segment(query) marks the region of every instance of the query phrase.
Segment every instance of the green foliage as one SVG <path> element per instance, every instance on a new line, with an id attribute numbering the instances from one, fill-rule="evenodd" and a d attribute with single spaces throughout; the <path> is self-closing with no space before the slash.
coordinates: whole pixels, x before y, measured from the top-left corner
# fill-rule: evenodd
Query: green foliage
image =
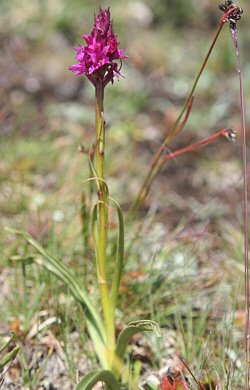
<path id="1" fill-rule="evenodd" d="M 138 321 L 132 322 L 125 328 L 122 331 L 119 336 L 115 353 L 116 357 L 120 358 L 121 360 L 124 358 L 126 349 L 131 338 L 136 334 L 143 331 L 149 331 L 154 332 L 154 333 L 157 337 L 161 337 L 161 333 L 158 324 L 153 321 L 147 320 L 141 320 L 143 321 Z"/>
<path id="2" fill-rule="evenodd" d="M 1 369 L 8 363 L 15 358 L 17 354 L 19 351 L 19 347 L 14 347 L 11 351 L 6 354 L 0 361 L 0 369 Z M 13 332 L 11 332 L 12 334 L 11 338 L 1 347 L 0 348 L 0 353 L 6 350 L 10 344 L 14 339 L 15 337 L 15 333 Z"/>
<path id="3" fill-rule="evenodd" d="M 37 354 L 38 350 L 38 338 L 36 338 L 36 341 L 35 352 L 32 360 L 34 364 L 35 370 L 30 368 L 29 363 L 28 356 L 29 354 L 26 347 L 20 349 L 20 357 L 19 361 L 21 366 L 22 373 L 22 377 L 25 385 L 26 386 L 31 390 L 34 390 L 39 382 L 39 381 L 43 375 L 43 373 L 48 361 L 51 356 L 53 351 L 53 347 L 51 348 L 50 349 L 45 359 L 44 360 L 42 365 L 38 368 L 37 369 L 38 363 L 38 358 Z"/>
<path id="4" fill-rule="evenodd" d="M 11 232 L 23 236 L 38 252 L 42 257 L 33 256 L 27 260 L 31 260 L 44 267 L 54 274 L 59 278 L 68 286 L 76 300 L 80 303 L 85 311 L 87 326 L 93 342 L 96 348 L 96 352 L 104 368 L 107 364 L 106 359 L 104 354 L 106 338 L 105 331 L 102 320 L 99 316 L 98 312 L 93 305 L 84 289 L 81 286 L 76 279 L 64 265 L 58 260 L 45 251 L 28 233 L 11 229 L 6 229 Z M 20 258 L 20 260 L 25 261 L 26 259 Z"/>
<path id="5" fill-rule="evenodd" d="M 104 368 L 107 365 L 105 340 L 106 338 L 101 319 L 98 317 L 98 313 L 92 304 L 85 292 L 75 278 L 64 265 L 42 248 L 28 233 L 11 229 L 6 229 L 10 232 L 23 236 L 38 252 L 43 257 L 31 256 L 26 258 L 16 257 L 13 259 L 25 262 L 34 262 L 44 267 L 53 273 L 67 285 L 75 299 L 80 303 L 85 311 L 86 318 L 86 322 L 90 336 L 95 347 L 95 351 Z M 157 337 L 161 337 L 160 329 L 157 323 L 149 320 L 139 321 L 130 323 L 121 333 L 118 339 L 112 366 L 112 370 L 119 379 L 119 371 L 123 370 L 124 366 L 123 362 L 125 354 L 129 341 L 134 335 L 143 331 L 153 331 Z M 124 252 L 123 245 L 124 238 L 122 214 L 118 204 L 111 198 L 112 202 L 115 206 L 117 210 L 119 218 L 120 226 L 118 238 L 116 271 L 114 281 L 115 290 L 112 290 L 111 297 L 113 296 L 112 304 L 115 305 L 118 291 L 116 284 L 119 286 L 119 282 L 121 277 L 121 272 L 123 261 L 123 256 Z M 92 375 L 83 378 L 76 389 L 91 389 L 97 382 L 101 380 L 107 384 L 108 389 L 113 389 L 118 382 L 116 381 L 111 386 L 113 375 L 110 371 L 105 370 L 97 373 L 94 371 Z M 37 377 L 33 380 L 37 381 Z"/>
<path id="6" fill-rule="evenodd" d="M 104 382 L 107 386 L 107 390 L 117 390 L 121 389 L 119 383 L 114 375 L 108 370 L 95 370 L 85 375 L 85 377 L 80 381 L 75 390 L 90 390 L 100 381 Z"/>

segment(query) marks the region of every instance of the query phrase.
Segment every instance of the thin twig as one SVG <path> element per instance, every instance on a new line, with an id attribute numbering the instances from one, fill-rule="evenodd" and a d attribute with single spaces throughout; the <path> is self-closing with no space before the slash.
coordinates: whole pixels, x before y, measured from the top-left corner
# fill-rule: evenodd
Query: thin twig
<path id="1" fill-rule="evenodd" d="M 242 85 L 241 68 L 239 50 L 236 27 L 234 28 L 230 25 L 230 30 L 233 41 L 236 48 L 236 53 L 238 61 L 239 82 L 240 88 L 241 117 L 242 137 L 242 144 L 243 166 L 244 195 L 244 247 L 245 269 L 245 294 L 246 316 L 246 358 L 247 366 L 246 385 L 246 389 L 249 390 L 249 270 L 248 247 L 248 223 L 247 200 L 247 167 L 246 144 L 246 130 L 245 123 L 244 104 L 243 89 Z"/>
<path id="2" fill-rule="evenodd" d="M 150 190 L 154 181 L 158 175 L 160 173 L 163 166 L 166 161 L 181 154 L 195 150 L 197 150 L 207 145 L 212 142 L 217 138 L 222 135 L 234 141 L 235 135 L 235 134 L 232 129 L 223 129 L 214 135 L 190 145 L 171 153 L 168 155 L 162 158 L 162 159 L 159 163 L 153 175 L 144 190 L 142 194 L 141 202 L 142 201 L 143 202 Z"/>
<path id="3" fill-rule="evenodd" d="M 169 144 L 168 143 L 172 138 L 173 133 L 174 133 L 177 126 L 190 101 L 200 77 L 204 69 L 212 51 L 225 21 L 230 14 L 231 14 L 233 10 L 231 10 L 226 13 L 225 13 L 221 19 L 220 23 L 214 38 L 205 58 L 196 78 L 189 94 L 180 113 L 168 135 L 165 141 L 165 144 Z"/>
<path id="4" fill-rule="evenodd" d="M 126 222 L 130 220 L 136 216 L 145 198 L 145 194 L 146 188 L 152 185 L 152 177 L 156 177 L 158 173 L 153 175 L 154 171 L 159 172 L 161 169 L 156 169 L 158 163 L 164 151 L 165 147 L 170 141 L 185 125 L 192 107 L 193 99 L 193 94 L 194 92 L 200 77 L 204 69 L 212 51 L 222 28 L 227 18 L 234 10 L 230 10 L 224 14 L 220 21 L 220 23 L 214 38 L 205 58 L 199 71 L 194 82 L 189 94 L 183 106 L 181 111 L 164 142 L 161 145 L 144 179 L 140 189 L 137 195 L 133 201 L 127 214 L 126 218 Z M 186 116 L 181 124 L 177 127 L 183 115 L 186 110 L 187 110 Z"/>

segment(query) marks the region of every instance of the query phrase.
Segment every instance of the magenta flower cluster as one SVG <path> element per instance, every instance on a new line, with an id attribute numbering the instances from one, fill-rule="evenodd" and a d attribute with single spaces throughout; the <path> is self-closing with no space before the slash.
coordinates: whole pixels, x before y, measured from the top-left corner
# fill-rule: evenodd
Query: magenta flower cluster
<path id="1" fill-rule="evenodd" d="M 83 36 L 88 46 L 79 45 L 80 48 L 74 48 L 77 52 L 76 58 L 79 62 L 75 65 L 69 66 L 69 70 L 76 71 L 75 75 L 85 74 L 91 82 L 95 85 L 97 80 L 102 81 L 104 88 L 110 80 L 113 84 L 113 79 L 115 75 L 119 80 L 121 65 L 118 70 L 118 64 L 112 61 L 130 57 L 122 56 L 122 55 L 125 50 L 118 50 L 117 36 L 114 35 L 113 25 L 113 21 L 110 20 L 110 14 L 109 9 L 103 11 L 100 7 L 99 15 L 95 19 L 94 26 L 90 36 L 84 35 Z"/>

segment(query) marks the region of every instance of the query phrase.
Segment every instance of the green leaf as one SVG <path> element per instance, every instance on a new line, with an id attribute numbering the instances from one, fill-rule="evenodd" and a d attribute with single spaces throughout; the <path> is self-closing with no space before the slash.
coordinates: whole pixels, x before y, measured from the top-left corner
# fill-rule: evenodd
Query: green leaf
<path id="1" fill-rule="evenodd" d="M 105 383 L 108 389 L 109 390 L 119 390 L 120 388 L 119 382 L 117 380 L 112 372 L 108 370 L 95 370 L 93 371 L 92 371 L 86 375 L 84 377 L 78 384 L 75 390 L 90 390 L 100 381 Z"/>
<path id="2" fill-rule="evenodd" d="M 124 256 L 124 225 L 122 212 L 120 207 L 118 203 L 113 198 L 109 197 L 109 198 L 116 208 L 118 216 L 119 224 L 119 228 L 117 240 L 117 255 L 116 260 L 115 271 L 112 286 L 110 298 L 110 302 L 111 312 L 110 314 L 113 319 L 116 306 L 120 282 L 123 268 Z"/>
<path id="3" fill-rule="evenodd" d="M 24 265 L 29 265 L 33 263 L 34 261 L 34 257 L 36 256 L 30 255 L 22 256 L 18 255 L 14 255 L 12 256 L 11 256 L 10 260 L 13 261 L 21 261 L 26 264 Z M 7 228 L 6 230 L 8 230 Z"/>
<path id="4" fill-rule="evenodd" d="M 146 385 L 148 390 L 159 390 L 159 386 L 152 384 L 148 382 Z"/>
<path id="5" fill-rule="evenodd" d="M 16 347 L 8 353 L 1 361 L 0 359 L 0 369 L 6 365 L 9 361 L 15 358 L 19 350 L 19 347 Z"/>
<path id="6" fill-rule="evenodd" d="M 112 370 L 117 376 L 117 370 L 120 370 L 122 367 L 122 363 L 125 355 L 126 349 L 131 338 L 136 334 L 140 332 L 147 331 L 154 332 L 157 337 L 161 337 L 161 334 L 159 326 L 156 322 L 149 320 L 143 320 L 141 321 L 131 322 L 127 327 L 123 329 L 118 338 L 116 349 L 112 366 Z"/>
<path id="7" fill-rule="evenodd" d="M 15 332 L 11 331 L 10 332 L 12 335 L 8 341 L 1 347 L 0 348 L 0 353 L 6 349 L 12 341 L 15 336 Z"/>
<path id="8" fill-rule="evenodd" d="M 145 331 L 152 331 L 157 337 L 161 338 L 161 331 L 159 326 L 155 321 L 147 320 L 139 320 L 141 321 L 136 321 L 129 323 L 128 327 L 129 327 L 133 326 L 137 328 L 140 327 L 144 327 L 146 328 Z"/>
<path id="9" fill-rule="evenodd" d="M 43 257 L 34 257 L 33 260 L 35 263 L 44 267 L 48 270 L 53 273 L 67 285 L 75 299 L 80 303 L 84 310 L 86 323 L 90 336 L 94 345 L 95 351 L 100 361 L 103 368 L 107 368 L 108 364 L 106 356 L 106 333 L 104 324 L 96 309 L 89 298 L 86 292 L 79 283 L 74 275 L 72 275 L 65 265 L 60 261 L 47 252 L 44 248 L 27 233 L 22 231 L 6 228 L 6 230 L 14 234 L 20 235 L 26 239 L 28 243 L 32 245 Z"/>

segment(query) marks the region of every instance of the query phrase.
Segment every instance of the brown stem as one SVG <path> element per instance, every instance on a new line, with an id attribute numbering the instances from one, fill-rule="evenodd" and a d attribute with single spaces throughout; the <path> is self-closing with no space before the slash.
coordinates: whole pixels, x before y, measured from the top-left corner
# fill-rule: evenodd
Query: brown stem
<path id="1" fill-rule="evenodd" d="M 189 94 L 187 98 L 179 115 L 165 140 L 161 145 L 147 173 L 144 179 L 138 194 L 133 201 L 131 206 L 127 214 L 126 218 L 126 222 L 135 218 L 145 198 L 145 189 L 147 186 L 151 178 L 163 152 L 165 147 L 176 134 L 180 132 L 185 125 L 192 107 L 193 99 L 193 94 L 198 82 L 201 75 L 205 67 L 209 57 L 213 49 L 227 16 L 233 11 L 231 10 L 222 17 L 218 28 L 212 43 L 205 58 L 196 78 Z M 187 114 L 180 126 L 176 128 L 178 124 L 186 109 L 187 109 Z M 153 176 L 155 178 L 158 173 Z M 159 170 L 156 171 L 159 172 Z"/>
<path id="2" fill-rule="evenodd" d="M 159 174 L 165 162 L 170 159 L 186 152 L 191 152 L 189 151 L 197 150 L 207 145 L 212 142 L 221 135 L 228 137 L 228 133 L 229 129 L 224 129 L 214 135 L 185 147 L 170 154 L 163 158 L 162 159 L 158 165 L 156 170 L 154 174 L 144 190 L 142 198 L 142 202 L 144 201 L 148 194 L 156 178 Z"/>

